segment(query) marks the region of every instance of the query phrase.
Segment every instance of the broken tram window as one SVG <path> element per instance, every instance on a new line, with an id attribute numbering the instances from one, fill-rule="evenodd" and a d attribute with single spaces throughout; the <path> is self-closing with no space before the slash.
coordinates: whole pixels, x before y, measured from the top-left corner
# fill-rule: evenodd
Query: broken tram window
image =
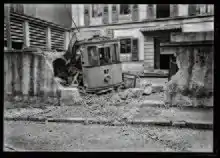
<path id="1" fill-rule="evenodd" d="M 101 47 L 103 48 L 99 48 L 100 62 L 101 67 L 103 65 L 110 64 L 111 62 L 110 47 Z"/>

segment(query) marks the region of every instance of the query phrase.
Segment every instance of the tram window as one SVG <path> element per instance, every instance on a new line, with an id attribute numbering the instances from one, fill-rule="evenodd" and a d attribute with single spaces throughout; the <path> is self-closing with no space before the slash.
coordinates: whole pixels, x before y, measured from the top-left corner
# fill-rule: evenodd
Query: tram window
<path id="1" fill-rule="evenodd" d="M 115 43 L 112 48 L 112 62 L 114 63 L 118 63 L 119 62 L 119 58 L 117 50 L 117 46 Z"/>
<path id="2" fill-rule="evenodd" d="M 96 47 L 92 46 L 94 47 L 88 47 L 88 56 L 89 60 L 88 61 L 90 66 L 97 66 L 99 63 L 98 53 L 96 49 Z"/>
<path id="3" fill-rule="evenodd" d="M 104 65 L 112 63 L 111 62 L 110 47 L 102 47 L 104 48 L 99 48 L 100 61 L 100 65 Z"/>

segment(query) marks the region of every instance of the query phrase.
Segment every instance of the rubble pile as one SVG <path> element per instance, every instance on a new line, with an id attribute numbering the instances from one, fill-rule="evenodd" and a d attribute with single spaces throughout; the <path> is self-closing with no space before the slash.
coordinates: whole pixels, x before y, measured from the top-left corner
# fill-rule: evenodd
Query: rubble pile
<path id="1" fill-rule="evenodd" d="M 195 49 L 194 51 L 186 48 L 187 49 L 182 49 L 178 51 L 176 55 L 177 59 L 177 63 L 179 70 L 171 79 L 167 84 L 165 88 L 165 100 L 167 104 L 185 106 L 183 105 L 204 106 L 213 106 L 211 102 L 209 102 L 213 100 L 213 63 L 213 50 L 198 51 Z"/>

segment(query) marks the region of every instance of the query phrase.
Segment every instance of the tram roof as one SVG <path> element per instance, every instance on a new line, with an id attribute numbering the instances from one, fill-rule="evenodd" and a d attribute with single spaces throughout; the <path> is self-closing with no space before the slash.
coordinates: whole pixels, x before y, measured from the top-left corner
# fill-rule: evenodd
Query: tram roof
<path id="1" fill-rule="evenodd" d="M 88 44 L 103 43 L 113 42 L 117 42 L 120 40 L 117 38 L 112 38 L 104 36 L 94 36 L 92 37 L 87 39 L 81 40 L 76 43 L 76 45 Z"/>

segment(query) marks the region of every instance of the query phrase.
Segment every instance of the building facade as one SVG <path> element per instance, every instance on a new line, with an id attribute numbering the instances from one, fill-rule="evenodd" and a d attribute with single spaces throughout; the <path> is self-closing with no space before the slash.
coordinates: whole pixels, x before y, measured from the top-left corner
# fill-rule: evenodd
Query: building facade
<path id="1" fill-rule="evenodd" d="M 62 4 L 5 4 L 4 9 L 5 9 L 4 30 L 4 44 L 6 48 L 8 39 L 6 28 L 10 28 L 10 39 L 11 43 L 13 49 L 20 49 L 23 47 L 37 47 L 49 50 L 53 49 L 58 50 L 66 50 L 70 39 L 70 30 L 72 23 L 71 10 L 71 6 Z M 8 20 L 6 15 L 10 14 L 9 19 L 10 27 L 7 26 Z M 8 5 L 10 13 L 6 13 L 6 9 Z"/>
<path id="2" fill-rule="evenodd" d="M 80 32 L 80 36 L 83 38 L 88 38 L 88 37 L 98 33 L 107 35 L 116 38 L 120 38 L 120 58 L 123 63 L 123 69 L 126 71 L 139 71 L 161 69 L 169 69 L 169 64 L 170 56 L 175 53 L 175 49 L 165 46 L 168 44 L 201 41 L 214 41 L 214 5 L 210 4 L 142 4 L 75 4 L 70 6 L 73 19 L 76 24 L 72 23 L 72 27 L 74 31 L 77 31 L 75 25 L 76 25 Z"/>

